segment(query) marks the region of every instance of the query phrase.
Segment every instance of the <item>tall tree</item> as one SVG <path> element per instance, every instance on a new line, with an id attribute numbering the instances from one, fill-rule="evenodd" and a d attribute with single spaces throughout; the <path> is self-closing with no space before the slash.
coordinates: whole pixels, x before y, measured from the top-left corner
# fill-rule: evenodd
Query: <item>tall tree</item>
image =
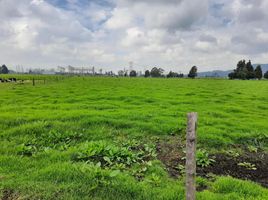
<path id="1" fill-rule="evenodd" d="M 237 66 L 235 70 L 228 75 L 230 79 L 246 79 L 250 76 L 248 74 L 247 64 L 249 69 L 250 67 L 251 69 L 251 63 L 250 61 L 246 64 L 245 60 L 240 60 L 237 64 Z"/>
<path id="2" fill-rule="evenodd" d="M 1 66 L 0 69 L 0 74 L 8 74 L 9 72 L 9 71 L 6 65 L 5 64 Z"/>
<path id="3" fill-rule="evenodd" d="M 268 70 L 265 74 L 264 72 L 264 78 L 267 79 L 268 79 Z"/>
<path id="4" fill-rule="evenodd" d="M 250 59 L 246 64 L 247 74 L 246 78 L 249 79 L 254 79 L 255 77 L 254 69 L 252 65 Z"/>
<path id="5" fill-rule="evenodd" d="M 197 75 L 197 67 L 195 66 L 193 66 L 189 72 L 188 77 L 191 78 L 195 78 Z"/>
<path id="6" fill-rule="evenodd" d="M 258 65 L 255 70 L 255 77 L 260 80 L 263 76 L 262 70 L 260 65 Z"/>
<path id="7" fill-rule="evenodd" d="M 248 72 L 247 71 L 246 64 L 245 60 L 242 60 L 238 62 L 236 71 L 236 75 L 238 79 L 246 79 L 247 77 Z"/>
<path id="8" fill-rule="evenodd" d="M 150 73 L 152 77 L 161 77 L 163 72 L 165 71 L 161 68 L 160 68 L 155 67 L 151 69 L 151 73 Z"/>
<path id="9" fill-rule="evenodd" d="M 246 64 L 245 60 L 240 60 L 237 64 L 237 71 L 242 71 L 246 68 Z"/>
<path id="10" fill-rule="evenodd" d="M 145 77 L 149 77 L 150 76 L 150 72 L 151 71 L 147 70 L 145 72 Z"/>
<path id="11" fill-rule="evenodd" d="M 130 71 L 129 76 L 132 77 L 136 77 L 137 76 L 137 72 L 135 70 L 131 70 L 133 71 Z"/>

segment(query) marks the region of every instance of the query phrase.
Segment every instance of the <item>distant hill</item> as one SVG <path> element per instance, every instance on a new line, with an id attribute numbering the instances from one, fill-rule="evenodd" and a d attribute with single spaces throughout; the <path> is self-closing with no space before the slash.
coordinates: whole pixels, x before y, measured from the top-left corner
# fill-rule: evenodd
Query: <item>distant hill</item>
<path id="1" fill-rule="evenodd" d="M 228 70 L 224 71 L 220 70 L 212 70 L 214 71 L 200 72 L 198 73 L 198 77 L 228 77 L 228 74 L 234 70 Z M 260 63 L 261 67 L 264 74 L 267 70 L 268 72 L 268 64 L 261 64 Z M 254 68 L 258 65 L 260 64 L 258 64 L 253 64 Z"/>
<path id="2" fill-rule="evenodd" d="M 228 74 L 233 71 L 231 70 L 224 71 L 220 70 L 213 70 L 215 71 L 200 72 L 198 73 L 198 77 L 228 77 Z"/>

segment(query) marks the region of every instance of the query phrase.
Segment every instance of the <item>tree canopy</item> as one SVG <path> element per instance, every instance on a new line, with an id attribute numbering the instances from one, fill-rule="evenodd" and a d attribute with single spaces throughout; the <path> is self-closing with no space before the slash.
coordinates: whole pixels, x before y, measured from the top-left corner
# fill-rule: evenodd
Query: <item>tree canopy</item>
<path id="1" fill-rule="evenodd" d="M 137 76 L 137 72 L 135 70 L 131 70 L 133 71 L 130 71 L 129 76 L 132 77 L 136 77 Z"/>
<path id="2" fill-rule="evenodd" d="M 152 68 L 150 73 L 152 77 L 161 77 L 164 71 L 162 68 L 159 68 L 156 67 Z"/>
<path id="3" fill-rule="evenodd" d="M 237 64 L 237 66 L 235 70 L 228 75 L 230 79 L 244 79 L 242 80 L 249 79 L 261 79 L 262 77 L 262 70 L 260 65 L 257 66 L 255 70 L 254 71 L 254 67 L 252 65 L 250 59 L 246 64 L 246 61 L 244 60 L 240 60 Z"/>
<path id="4" fill-rule="evenodd" d="M 265 74 L 264 72 L 264 78 L 267 79 L 268 79 L 268 70 Z"/>
<path id="5" fill-rule="evenodd" d="M 9 72 L 9 71 L 6 65 L 5 64 L 1 66 L 0 69 L 0 74 L 8 74 Z"/>
<path id="6" fill-rule="evenodd" d="M 255 70 L 255 78 L 260 79 L 258 80 L 262 79 L 263 75 L 262 70 L 260 65 L 258 65 Z"/>
<path id="7" fill-rule="evenodd" d="M 147 70 L 145 71 L 145 75 L 143 76 L 148 77 L 150 76 L 150 72 L 151 71 Z"/>
<path id="8" fill-rule="evenodd" d="M 189 72 L 188 77 L 191 78 L 195 78 L 197 75 L 197 67 L 195 66 L 193 66 Z"/>
<path id="9" fill-rule="evenodd" d="M 179 78 L 183 78 L 184 76 L 182 73 L 178 74 L 180 73 L 170 71 L 167 75 L 167 78 L 176 78 L 174 77 Z"/>

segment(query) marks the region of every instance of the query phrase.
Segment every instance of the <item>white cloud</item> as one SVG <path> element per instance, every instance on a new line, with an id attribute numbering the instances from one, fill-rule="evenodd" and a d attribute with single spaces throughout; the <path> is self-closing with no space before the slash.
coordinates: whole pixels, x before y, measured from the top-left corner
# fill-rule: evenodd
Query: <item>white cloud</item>
<path id="1" fill-rule="evenodd" d="M 0 0 L 0 61 L 10 65 L 20 64 L 32 66 L 83 65 L 95 65 L 108 66 L 116 70 L 128 65 L 128 61 L 133 61 L 135 67 L 140 68 L 147 66 L 162 66 L 163 68 L 186 72 L 191 65 L 197 65 L 201 71 L 215 68 L 219 66 L 226 69 L 232 69 L 238 60 L 251 58 L 255 63 L 267 62 L 268 46 L 268 29 L 267 25 L 268 14 L 265 10 L 268 6 L 268 0 L 220 0 L 216 3 L 212 0 L 111 0 L 109 5 L 98 1 L 92 1 L 81 6 L 81 0 L 68 0 L 68 4 L 63 6 L 55 3 L 49 3 L 50 0 Z"/>
<path id="2" fill-rule="evenodd" d="M 122 44 L 125 46 L 130 47 L 136 47 L 145 45 L 146 41 L 147 43 L 147 38 L 145 36 L 144 32 L 137 27 L 133 27 L 126 30 L 126 37 L 122 40 Z"/>
<path id="3" fill-rule="evenodd" d="M 129 8 L 119 8 L 121 9 L 116 8 L 111 12 L 112 16 L 106 23 L 107 28 L 110 29 L 117 29 L 126 28 L 130 26 L 132 24 L 133 18 L 130 13 L 128 9 Z"/>

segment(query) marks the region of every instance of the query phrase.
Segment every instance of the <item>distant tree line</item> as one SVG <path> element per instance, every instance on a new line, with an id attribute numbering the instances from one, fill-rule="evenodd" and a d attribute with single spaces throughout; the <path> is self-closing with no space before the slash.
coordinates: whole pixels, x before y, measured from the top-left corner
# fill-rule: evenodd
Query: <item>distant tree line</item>
<path id="1" fill-rule="evenodd" d="M 184 74 L 183 73 L 179 73 L 171 71 L 166 75 L 164 75 L 164 70 L 161 68 L 154 67 L 150 70 L 146 70 L 143 76 L 146 78 L 149 77 L 158 77 L 175 78 L 183 78 L 184 76 Z M 128 72 L 123 70 L 119 70 L 118 72 L 118 76 L 125 76 L 134 77 L 138 76 L 138 74 L 135 70 L 131 70 L 128 74 Z M 197 67 L 195 66 L 193 66 L 190 71 L 188 75 L 189 78 L 195 78 L 197 75 Z"/>
<path id="2" fill-rule="evenodd" d="M 254 70 L 253 64 L 252 66 L 250 59 L 247 63 L 245 60 L 240 60 L 237 64 L 237 66 L 235 70 L 233 72 L 229 73 L 228 77 L 231 79 L 240 79 L 244 80 L 255 79 L 262 79 L 263 75 L 262 69 L 260 65 L 257 65 L 255 69 Z M 267 74 L 268 72 L 266 72 L 264 77 L 267 78 Z"/>
<path id="3" fill-rule="evenodd" d="M 141 72 L 138 73 L 136 70 L 132 70 L 128 72 L 129 71 L 123 70 L 119 70 L 118 72 L 118 76 L 123 76 L 128 77 L 126 76 L 133 77 L 141 76 L 148 77 L 157 77 L 176 78 L 183 78 L 184 76 L 184 74 L 171 71 L 166 75 L 164 75 L 164 69 L 156 67 L 154 67 L 150 70 L 146 70 L 144 74 Z M 197 75 L 197 67 L 195 66 L 193 66 L 189 72 L 188 77 L 191 78 L 195 78 Z M 9 72 L 9 71 L 6 65 L 2 65 L 1 67 L 0 65 L 0 74 L 8 74 Z M 109 71 L 104 74 L 104 75 L 109 76 L 116 76 L 114 72 L 113 71 Z M 30 70 L 29 70 L 28 74 L 34 73 L 34 71 Z"/>
<path id="4" fill-rule="evenodd" d="M 180 73 L 178 73 L 170 71 L 166 76 L 168 78 L 183 78 L 184 76 L 184 74 Z"/>
<path id="5" fill-rule="evenodd" d="M 240 60 L 237 64 L 236 69 L 233 70 L 233 72 L 229 73 L 228 76 L 231 79 L 241 79 L 245 80 L 254 79 L 261 79 L 263 78 L 268 79 L 268 71 L 263 74 L 263 73 L 262 69 L 260 65 L 257 65 L 255 69 L 254 68 L 250 60 L 247 62 L 244 60 Z M 119 70 L 118 72 L 118 76 L 124 76 L 135 77 L 140 76 L 138 77 L 144 76 L 145 78 L 150 77 L 156 77 L 177 78 L 183 78 L 186 76 L 182 73 L 179 73 L 171 71 L 169 71 L 169 73 L 165 75 L 164 73 L 164 69 L 156 67 L 154 67 L 150 70 L 146 70 L 144 74 L 143 75 L 141 71 L 131 70 L 129 71 L 125 70 Z M 194 78 L 197 77 L 197 73 L 198 69 L 196 66 L 192 66 L 190 70 L 186 77 L 190 78 Z M 0 74 L 6 74 L 11 73 L 13 72 L 9 70 L 5 64 L 3 64 L 0 68 Z M 100 75 L 113 76 L 117 76 L 112 70 Z M 28 72 L 31 73 L 31 70 Z"/>

